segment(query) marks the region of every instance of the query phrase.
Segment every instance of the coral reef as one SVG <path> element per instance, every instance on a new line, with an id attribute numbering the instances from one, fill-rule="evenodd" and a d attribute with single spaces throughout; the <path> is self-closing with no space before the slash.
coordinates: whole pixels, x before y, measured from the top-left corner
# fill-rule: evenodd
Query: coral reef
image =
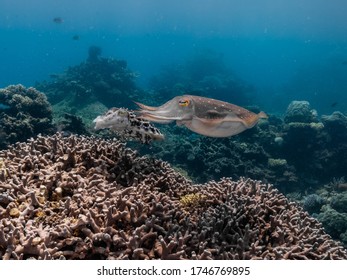
<path id="1" fill-rule="evenodd" d="M 5 161 L 0 177 L 0 258 L 5 259 L 211 259 L 347 259 L 347 252 L 327 235 L 319 222 L 310 216 L 294 203 L 289 201 L 272 186 L 257 181 L 241 178 L 238 182 L 223 178 L 220 182 L 211 181 L 202 185 L 193 184 L 171 168 L 166 162 L 139 156 L 120 142 L 84 137 L 71 136 L 66 138 L 59 134 L 49 137 L 40 136 L 25 143 L 18 143 L 0 152 L 0 156 Z"/>
<path id="2" fill-rule="evenodd" d="M 82 118 L 72 114 L 66 113 L 62 116 L 63 118 L 59 123 L 58 129 L 59 131 L 63 131 L 73 133 L 84 135 L 89 135 L 90 133 L 87 129 L 84 123 Z"/>
<path id="3" fill-rule="evenodd" d="M 286 166 L 287 165 L 287 161 L 284 159 L 278 159 L 270 158 L 269 157 L 268 162 L 269 167 L 274 168 L 282 168 Z"/>
<path id="4" fill-rule="evenodd" d="M 347 246 L 347 190 L 344 186 L 346 185 L 344 178 L 333 178 L 331 182 L 317 189 L 315 193 L 304 196 L 302 200 L 300 197 L 294 200 L 303 204 L 303 208 L 322 223 L 326 232 L 334 238 L 340 240 L 346 248 Z"/>
<path id="5" fill-rule="evenodd" d="M 326 139 L 324 142 L 324 148 L 321 152 L 324 156 L 321 160 L 322 163 L 325 163 L 324 170 L 324 175 L 331 177 L 329 178 L 337 177 L 335 178 L 346 176 L 346 171 L 345 167 L 347 164 L 347 117 L 339 112 L 335 112 L 329 116 L 322 116 L 322 122 L 324 125 L 324 131 L 326 135 Z"/>
<path id="6" fill-rule="evenodd" d="M 159 146 L 154 146 L 152 153 L 186 170 L 192 178 L 201 182 L 211 179 L 217 180 L 224 176 L 231 176 L 236 179 L 242 176 L 258 179 L 275 184 L 285 193 L 311 188 L 316 188 L 336 177 L 344 176 L 347 156 L 347 149 L 344 138 L 337 136 L 347 132 L 347 127 L 340 125 L 338 129 L 331 129 L 331 124 L 327 124 L 326 118 L 322 117 L 322 123 L 317 117 L 315 111 L 308 106 L 308 102 L 298 102 L 304 104 L 305 112 L 298 111 L 299 106 L 294 106 L 295 110 L 290 109 L 293 105 L 288 106 L 289 115 L 283 117 L 288 121 L 292 120 L 296 122 L 283 122 L 279 117 L 271 116 L 267 121 L 261 121 L 258 126 L 237 136 L 221 139 L 206 138 L 193 135 L 179 128 L 170 128 L 165 132 L 167 141 Z"/>
<path id="7" fill-rule="evenodd" d="M 0 104 L 2 104 L 0 111 L 0 149 L 4 148 L 8 145 L 17 141 L 23 141 L 40 133 L 51 133 L 53 128 L 52 121 L 52 109 L 45 95 L 34 88 L 33 87 L 27 88 L 20 84 L 18 85 L 11 85 L 0 90 Z"/>
<path id="8" fill-rule="evenodd" d="M 166 136 L 166 142 L 144 151 L 168 161 L 179 168 L 187 171 L 194 180 L 201 182 L 211 179 L 217 180 L 224 176 L 231 176 L 235 178 L 242 176 L 258 179 L 275 184 L 286 192 L 296 191 L 304 187 L 316 186 L 321 182 L 325 183 L 333 177 L 345 176 L 344 168 L 347 157 L 346 137 L 342 137 L 347 129 L 343 124 L 343 117 L 334 113 L 337 117 L 329 118 L 323 116 L 321 123 L 317 114 L 307 101 L 293 101 L 288 107 L 283 119 L 271 115 L 269 120 L 262 122 L 256 127 L 238 137 L 217 140 L 198 137 L 179 128 L 166 127 L 161 129 Z M 144 93 L 135 84 L 134 74 L 128 70 L 125 61 L 101 57 L 100 47 L 91 46 L 89 51 L 87 60 L 79 65 L 69 68 L 65 73 L 55 76 L 54 81 L 37 84 L 39 88 L 46 93 L 53 104 L 55 121 L 61 129 L 76 133 L 88 130 L 92 134 L 92 121 L 113 106 L 133 108 L 132 100 L 148 100 L 154 104 L 181 93 L 194 92 L 215 98 L 229 96 L 231 102 L 238 104 L 249 104 L 247 86 L 240 81 L 226 68 L 220 55 L 212 52 L 200 52 L 182 64 L 167 68 L 157 77 L 153 78 L 152 85 L 155 92 Z M 273 159 L 282 159 L 282 166 L 274 165 Z M 213 85 L 206 86 L 206 80 L 213 81 Z M 72 122 L 72 118 L 77 121 L 80 116 L 83 122 Z M 256 108 L 251 108 L 255 113 L 260 111 Z M 341 124 L 335 129 L 337 121 Z"/>
<path id="9" fill-rule="evenodd" d="M 338 182 L 332 187 L 333 193 L 322 196 L 325 203 L 310 204 L 316 197 L 302 197 L 313 193 L 320 195 L 316 190 L 336 178 L 346 176 L 347 156 L 347 118 L 342 112 L 335 112 L 329 116 L 319 116 L 307 101 L 293 101 L 289 105 L 283 117 L 271 116 L 243 134 L 228 138 L 220 139 L 201 137 L 179 127 L 167 126 L 158 126 L 167 139 L 159 144 L 154 143 L 149 147 L 136 147 L 143 152 L 170 162 L 176 170 L 195 181 L 200 183 L 225 177 L 231 177 L 235 180 L 245 177 L 273 184 L 283 193 L 300 193 L 300 201 L 306 210 L 317 216 L 332 236 L 341 239 L 347 247 L 347 232 L 342 229 L 337 232 L 338 225 L 334 226 L 334 217 L 327 209 L 334 211 L 345 218 L 341 193 L 340 197 L 333 192 L 342 192 L 347 189 L 346 182 Z M 165 68 L 161 74 L 153 79 L 152 84 L 154 91 L 145 93 L 135 85 L 135 74 L 128 69 L 125 61 L 101 57 L 101 48 L 93 46 L 89 49 L 87 61 L 68 69 L 64 73 L 54 76 L 52 81 L 38 84 L 38 88 L 47 94 L 49 101 L 53 103 L 54 118 L 59 130 L 87 135 L 94 134 L 91 125 L 94 118 L 104 113 L 113 106 L 133 108 L 132 100 L 138 100 L 145 103 L 159 103 L 179 94 L 190 92 L 223 100 L 227 95 L 231 103 L 250 105 L 251 88 L 236 78 L 225 66 L 221 57 L 214 53 L 202 53 L 194 56 L 183 64 Z M 4 148 L 10 143 L 25 140 L 40 133 L 50 132 L 52 115 L 45 109 L 41 109 L 49 103 L 32 111 L 28 107 L 21 105 L 15 110 L 5 97 L 3 89 L 0 94 L 0 148 Z M 199 197 L 188 195 L 181 205 L 200 205 Z M 26 110 L 32 113 L 46 112 L 47 117 L 41 119 L 24 116 Z M 9 160 L 4 157 L 0 163 L 0 173 L 3 178 L 9 173 L 4 168 Z M 17 97 L 13 100 L 19 104 L 26 103 L 27 98 Z M 104 132 L 100 132 L 110 138 L 114 136 Z M 35 90 L 22 88 L 22 92 Z M 251 108 L 255 112 L 259 112 L 259 108 Z M 131 147 L 137 144 L 129 143 Z"/>
<path id="10" fill-rule="evenodd" d="M 304 198 L 303 205 L 304 210 L 308 211 L 310 213 L 319 213 L 321 208 L 325 203 L 324 199 L 320 196 L 317 194 L 310 194 Z"/>
<path id="11" fill-rule="evenodd" d="M 87 60 L 75 66 L 68 68 L 63 74 L 56 74 L 52 76 L 53 80 L 38 83 L 34 86 L 46 94 L 53 107 L 55 122 L 59 123 L 60 120 L 65 113 L 73 114 L 83 118 L 86 125 L 90 125 L 93 119 L 97 116 L 102 114 L 109 108 L 114 106 L 121 107 L 128 107 L 133 106 L 132 100 L 143 100 L 143 91 L 138 88 L 135 83 L 136 74 L 132 72 L 128 69 L 126 61 L 101 57 L 101 48 L 96 46 L 91 46 L 88 52 L 88 56 Z M 90 110 L 92 105 L 94 110 Z"/>
<path id="12" fill-rule="evenodd" d="M 340 178 L 333 177 L 331 181 L 327 184 L 324 187 L 331 191 L 347 190 L 347 182 L 346 182 L 344 177 L 340 177 Z"/>
<path id="13" fill-rule="evenodd" d="M 300 123 L 306 123 L 317 122 L 318 120 L 317 115 L 317 111 L 311 108 L 310 103 L 307 101 L 292 101 L 289 105 L 287 109 L 284 117 L 284 121 L 287 123 L 299 122 Z"/>
<path id="14" fill-rule="evenodd" d="M 328 115 L 323 115 L 322 117 L 322 121 L 324 125 L 333 138 L 334 141 L 345 141 L 347 138 L 347 117 L 342 113 L 338 111 L 336 111 L 332 113 L 334 114 Z"/>
<path id="15" fill-rule="evenodd" d="M 170 127 L 161 129 L 166 136 L 166 141 L 143 151 L 149 153 L 154 154 L 158 157 L 168 161 L 174 165 L 186 170 L 191 178 L 198 182 L 204 182 L 207 180 L 218 180 L 222 177 L 229 177 L 238 178 L 242 176 L 273 183 L 283 191 L 287 188 L 299 188 L 300 181 L 296 175 L 296 171 L 293 165 L 288 163 L 285 158 L 285 150 L 282 145 L 275 142 L 276 137 L 281 133 L 281 125 L 277 124 L 278 120 L 271 116 L 270 119 L 265 121 L 261 121 L 257 126 L 239 135 L 227 138 L 218 139 L 191 134 L 180 127 Z M 275 163 L 281 163 L 281 166 L 277 165 Z M 274 159 L 281 159 L 280 162 Z"/>
<path id="16" fill-rule="evenodd" d="M 305 101 L 291 101 L 284 116 L 283 137 L 283 142 L 282 149 L 285 154 L 284 157 L 289 163 L 295 166 L 297 172 L 301 173 L 300 176 L 301 178 L 315 178 L 318 170 L 323 169 L 315 164 L 307 164 L 307 160 L 313 163 L 319 162 L 318 160 L 319 154 L 315 153 L 315 151 L 322 149 L 326 139 L 322 133 L 324 125 L 318 121 L 317 111 L 311 109 L 309 102 Z M 301 160 L 305 157 L 305 161 Z"/>
<path id="17" fill-rule="evenodd" d="M 258 126 L 235 137 L 220 139 L 207 138 L 191 134 L 178 127 L 169 128 L 165 133 L 167 140 L 159 146 L 153 146 L 150 152 L 182 169 L 195 181 L 218 180 L 224 176 L 237 179 L 243 176 L 272 183 L 284 193 L 300 193 L 299 198 L 295 200 L 300 202 L 306 211 L 318 218 L 326 228 L 327 232 L 343 242 L 347 248 L 347 234 L 343 227 L 338 231 L 340 219 L 334 220 L 334 215 L 329 214 L 325 215 L 326 205 L 333 209 L 337 209 L 337 214 L 343 218 L 347 214 L 342 210 L 342 195 L 334 197 L 334 192 L 342 192 L 347 190 L 347 185 L 343 178 L 346 174 L 347 156 L 347 127 L 344 115 L 336 112 L 329 116 L 322 116 L 321 121 L 314 110 L 309 107 L 307 102 L 303 102 L 306 114 L 292 112 L 285 120 L 294 122 L 284 122 L 280 118 L 272 116 L 266 121 L 261 122 Z M 319 189 L 330 181 L 330 192 L 321 196 Z"/>
<path id="18" fill-rule="evenodd" d="M 343 240 L 342 235 L 341 237 L 342 234 L 346 235 L 347 231 L 347 215 L 339 212 L 327 206 L 318 216 L 317 218 L 324 226 L 324 227 L 329 233 L 333 238 L 340 239 L 344 242 L 346 246 L 347 242 L 347 240 Z"/>
<path id="19" fill-rule="evenodd" d="M 337 211 L 340 212 L 347 214 L 347 193 L 345 190 L 343 193 L 339 193 L 335 195 L 332 199 L 330 203 L 331 207 Z"/>

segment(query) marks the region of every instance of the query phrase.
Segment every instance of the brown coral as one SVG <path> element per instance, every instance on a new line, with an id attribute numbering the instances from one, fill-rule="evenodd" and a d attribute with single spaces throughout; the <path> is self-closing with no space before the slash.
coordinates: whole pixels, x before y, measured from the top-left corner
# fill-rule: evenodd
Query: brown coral
<path id="1" fill-rule="evenodd" d="M 243 179 L 237 182 L 226 179 L 201 185 L 194 185 L 176 172 L 165 162 L 138 156 L 120 142 L 73 136 L 65 138 L 60 135 L 49 137 L 40 137 L 16 145 L 0 152 L 0 157 L 6 161 L 6 176 L 0 177 L 0 258 L 5 259 L 228 259 L 347 259 L 347 252 L 326 234 L 320 224 L 295 204 L 290 202 L 275 189 L 258 181 Z M 196 203 L 189 211 L 180 201 L 194 194 L 203 197 L 203 203 Z"/>

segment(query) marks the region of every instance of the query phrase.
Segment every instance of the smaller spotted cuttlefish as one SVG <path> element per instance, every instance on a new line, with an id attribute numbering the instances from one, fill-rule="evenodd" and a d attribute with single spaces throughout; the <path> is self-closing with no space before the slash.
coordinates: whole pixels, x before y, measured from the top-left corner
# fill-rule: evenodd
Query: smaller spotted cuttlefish
<path id="1" fill-rule="evenodd" d="M 190 95 L 184 95 L 182 96 L 177 96 L 159 107 L 152 107 L 136 102 L 135 103 L 142 109 L 137 112 L 139 117 L 146 120 L 158 123 L 167 124 L 176 121 L 177 125 L 183 125 L 192 131 L 205 136 L 214 137 L 227 137 L 238 134 L 247 129 L 251 128 L 258 123 L 259 119 L 268 117 L 264 112 L 256 114 L 246 109 L 230 103 L 214 99 Z"/>
<path id="2" fill-rule="evenodd" d="M 134 112 L 124 108 L 114 108 L 109 109 L 104 115 L 99 116 L 93 121 L 95 125 L 94 129 L 97 130 L 107 128 L 118 135 L 124 140 L 135 139 L 147 144 L 154 140 L 163 140 L 164 136 L 159 130 L 147 121 L 136 116 Z"/>

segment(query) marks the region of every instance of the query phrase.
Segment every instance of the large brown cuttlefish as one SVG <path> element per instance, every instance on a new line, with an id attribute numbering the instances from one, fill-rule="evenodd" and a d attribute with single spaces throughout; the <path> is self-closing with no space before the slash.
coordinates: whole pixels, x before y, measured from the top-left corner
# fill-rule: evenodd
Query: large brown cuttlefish
<path id="1" fill-rule="evenodd" d="M 166 124 L 171 122 L 176 121 L 177 125 L 184 125 L 189 129 L 199 134 L 212 137 L 226 137 L 238 134 L 247 129 L 251 128 L 262 118 L 267 118 L 267 115 L 263 112 L 256 114 L 236 105 L 218 100 L 204 97 L 189 95 L 184 95 L 182 96 L 177 96 L 159 107 L 152 107 L 136 102 L 135 102 L 142 110 L 138 111 L 139 117 L 153 122 Z"/>

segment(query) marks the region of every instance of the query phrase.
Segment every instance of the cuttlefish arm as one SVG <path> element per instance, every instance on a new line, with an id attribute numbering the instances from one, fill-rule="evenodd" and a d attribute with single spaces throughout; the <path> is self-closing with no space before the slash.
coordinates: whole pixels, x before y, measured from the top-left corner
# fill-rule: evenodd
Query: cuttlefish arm
<path id="1" fill-rule="evenodd" d="M 160 107 L 147 106 L 147 105 L 137 102 L 134 101 L 135 104 L 139 106 L 142 110 L 136 112 L 140 113 L 139 114 L 139 117 L 147 120 L 150 121 L 163 124 L 167 124 L 173 122 L 174 120 L 170 118 L 163 116 L 158 117 L 155 113 L 160 111 Z"/>
<path id="2" fill-rule="evenodd" d="M 145 112 L 141 112 L 141 114 L 139 116 L 140 118 L 157 123 L 163 124 L 167 124 L 171 123 L 176 120 L 180 120 L 180 118 L 174 118 L 170 117 L 158 116 L 157 115 Z"/>
<path id="3" fill-rule="evenodd" d="M 176 121 L 191 119 L 193 114 L 192 108 L 185 108 L 182 110 L 180 101 L 181 97 L 177 96 L 164 104 L 160 106 L 156 107 L 148 106 L 138 102 L 134 102 L 142 109 L 137 112 L 141 118 L 158 123 L 167 124 Z"/>
<path id="4" fill-rule="evenodd" d="M 155 107 L 146 105 L 135 101 L 133 102 L 143 110 L 150 111 L 154 111 L 158 110 L 159 107 Z"/>

